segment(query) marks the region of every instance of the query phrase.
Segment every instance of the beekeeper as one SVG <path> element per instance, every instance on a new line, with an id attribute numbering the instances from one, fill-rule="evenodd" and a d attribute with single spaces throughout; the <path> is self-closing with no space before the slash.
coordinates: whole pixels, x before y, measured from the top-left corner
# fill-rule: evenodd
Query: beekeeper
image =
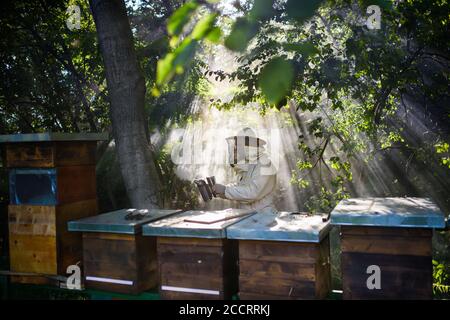
<path id="1" fill-rule="evenodd" d="M 274 205 L 274 193 L 276 186 L 276 171 L 265 151 L 266 141 L 257 137 L 254 131 L 250 128 L 244 128 L 238 132 L 236 136 L 226 138 L 228 146 L 228 161 L 230 165 L 234 170 L 238 178 L 238 182 L 226 185 L 220 184 L 215 184 L 213 188 L 216 194 L 220 197 L 238 202 L 240 208 L 258 210 L 258 212 L 265 212 L 267 211 L 276 212 Z"/>

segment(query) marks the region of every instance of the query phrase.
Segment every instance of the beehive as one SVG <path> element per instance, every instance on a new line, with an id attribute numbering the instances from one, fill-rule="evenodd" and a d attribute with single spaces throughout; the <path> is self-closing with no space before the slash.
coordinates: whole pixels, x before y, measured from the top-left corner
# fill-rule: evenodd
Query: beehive
<path id="1" fill-rule="evenodd" d="M 124 209 L 69 222 L 69 231 L 77 231 L 83 233 L 83 269 L 85 284 L 87 288 L 130 294 L 136 294 L 157 286 L 158 278 L 156 256 L 156 239 L 152 237 L 142 237 L 142 225 L 154 221 L 171 216 L 181 210 L 142 210 Z M 137 219 L 130 219 L 133 214 L 137 214 Z"/>
<path id="2" fill-rule="evenodd" d="M 223 211 L 188 211 L 163 220 L 144 225 L 143 230 L 144 236 L 157 236 L 157 251 L 159 271 L 159 289 L 162 299 L 229 299 L 237 292 L 238 280 L 238 271 L 237 267 L 238 253 L 237 242 L 226 238 L 226 228 L 247 216 L 255 212 L 246 210 L 231 209 Z"/>
<path id="3" fill-rule="evenodd" d="M 344 299 L 432 299 L 432 232 L 434 228 L 444 228 L 445 224 L 444 215 L 430 199 L 418 198 L 356 198 L 341 201 L 331 214 L 331 224 L 341 225 L 341 252 L 343 295 Z"/>
<path id="4" fill-rule="evenodd" d="M 66 276 L 67 266 L 81 262 L 81 236 L 67 232 L 67 221 L 97 214 L 95 166 L 96 145 L 98 140 L 105 140 L 107 135 L 83 133 L 76 134 L 60 133 L 40 133 L 38 134 L 21 134 L 0 136 L 0 141 L 3 145 L 5 165 L 9 171 L 9 182 L 10 204 L 8 208 L 10 267 L 12 272 L 26 274 L 11 277 L 12 282 L 33 283 L 48 283 L 50 278 L 33 276 L 37 274 Z"/>
<path id="5" fill-rule="evenodd" d="M 283 212 L 277 213 L 266 212 L 256 214 L 231 226 L 227 231 L 227 238 L 239 240 L 239 296 L 241 300 L 254 299 L 324 299 L 331 290 L 329 239 L 328 235 L 330 227 L 329 222 L 323 222 L 321 216 L 298 213 Z"/>

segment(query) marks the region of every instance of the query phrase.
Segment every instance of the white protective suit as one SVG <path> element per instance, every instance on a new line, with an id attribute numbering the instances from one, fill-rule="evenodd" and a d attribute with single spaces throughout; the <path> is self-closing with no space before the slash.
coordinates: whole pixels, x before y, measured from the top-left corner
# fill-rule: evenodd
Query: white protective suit
<path id="1" fill-rule="evenodd" d="M 238 201 L 240 208 L 247 209 L 254 209 L 261 213 L 267 211 L 276 212 L 274 205 L 274 198 L 273 194 L 276 188 L 276 171 L 265 153 L 263 147 L 257 148 L 246 148 L 245 157 L 249 163 L 240 163 L 233 165 L 238 177 L 238 182 L 226 185 L 224 194 L 226 199 Z M 233 163 L 232 158 L 229 163 Z"/>

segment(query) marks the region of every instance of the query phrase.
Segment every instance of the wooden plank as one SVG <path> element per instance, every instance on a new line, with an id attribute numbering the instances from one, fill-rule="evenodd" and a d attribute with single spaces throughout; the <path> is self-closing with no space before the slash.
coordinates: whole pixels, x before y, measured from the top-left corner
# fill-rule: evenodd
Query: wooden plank
<path id="1" fill-rule="evenodd" d="M 8 168 L 21 167 L 46 168 L 68 166 L 91 165 L 95 164 L 96 149 L 97 141 L 61 141 L 59 142 L 35 142 L 13 143 L 6 145 L 6 163 Z"/>
<path id="2" fill-rule="evenodd" d="M 109 283 L 94 281 L 85 280 L 85 286 L 90 289 L 111 292 L 126 294 L 136 295 L 140 293 L 141 292 L 138 286 L 136 285 L 126 285 L 111 283 Z"/>
<path id="3" fill-rule="evenodd" d="M 201 263 L 195 261 L 193 262 L 185 262 L 183 263 L 160 260 L 159 265 L 159 270 L 166 276 L 174 275 L 187 276 L 194 274 L 209 275 L 217 277 L 222 277 L 222 261 L 219 259 L 211 259 L 209 260 L 201 260 Z"/>
<path id="4" fill-rule="evenodd" d="M 223 271 L 224 293 L 224 299 L 231 299 L 233 295 L 237 294 L 238 290 L 239 282 L 238 280 L 239 276 L 239 267 L 238 263 L 239 255 L 239 244 L 237 240 L 225 239 L 223 247 Z"/>
<path id="5" fill-rule="evenodd" d="M 305 299 L 315 299 L 315 282 L 311 281 L 302 281 L 285 279 L 272 277 L 273 278 L 261 277 L 255 277 L 239 276 L 239 291 L 258 294 L 270 294 L 279 296 L 294 297 Z"/>
<path id="6" fill-rule="evenodd" d="M 409 237 L 399 236 L 361 235 L 353 235 L 343 234 L 341 238 L 341 248 L 342 252 L 355 252 L 380 254 L 403 255 L 430 256 L 432 253 L 432 245 L 430 237 L 417 237 L 411 236 Z"/>
<path id="7" fill-rule="evenodd" d="M 185 263 L 197 263 L 200 261 L 213 261 L 219 265 L 222 265 L 223 254 L 223 250 L 222 246 L 217 246 L 216 238 L 211 241 L 207 241 L 210 239 L 194 239 L 186 238 L 186 243 L 181 242 L 179 238 L 163 238 L 157 237 L 157 251 L 159 262 L 170 262 L 182 264 Z M 211 246 L 207 245 L 210 243 L 214 244 Z M 173 242 L 169 241 L 173 239 Z"/>
<path id="8" fill-rule="evenodd" d="M 82 234 L 78 232 L 69 232 L 67 225 L 68 221 L 75 220 L 90 216 L 97 214 L 97 199 L 91 199 L 83 201 L 57 206 L 56 211 L 57 246 L 58 258 L 58 274 L 65 275 L 68 266 L 76 264 L 82 261 Z"/>
<path id="9" fill-rule="evenodd" d="M 245 292 L 240 291 L 238 295 L 240 300 L 297 300 L 300 298 L 296 297 L 291 297 L 279 295 L 269 294 L 261 294 Z"/>
<path id="10" fill-rule="evenodd" d="M 136 246 L 135 241 L 121 240 L 114 240 L 96 239 L 90 238 L 88 242 L 86 238 L 83 238 L 83 251 L 84 261 L 96 261 L 98 262 L 105 261 L 109 263 L 116 263 L 131 269 L 136 270 Z"/>
<path id="11" fill-rule="evenodd" d="M 81 234 L 67 231 L 67 221 L 90 215 L 95 214 L 97 210 L 96 198 L 90 200 L 59 206 L 9 205 L 9 211 L 10 231 L 13 241 L 19 241 L 11 243 L 11 249 L 14 251 L 20 250 L 21 252 L 13 252 L 13 265 L 21 271 L 36 272 L 66 275 L 66 270 L 68 266 L 80 262 L 82 258 L 82 253 Z M 51 269 L 47 266 L 42 267 L 43 260 L 48 260 L 51 265 Z M 57 264 L 57 271 L 54 273 L 54 264 Z M 18 239 L 17 235 L 27 236 L 29 238 L 19 237 Z M 49 236 L 52 239 L 44 239 Z M 29 268 L 25 266 L 29 263 Z M 43 272 L 46 270 L 50 272 Z"/>
<path id="12" fill-rule="evenodd" d="M 178 240 L 175 245 L 167 243 L 161 244 L 158 237 L 157 250 L 160 279 L 160 285 L 188 288 L 214 290 L 223 292 L 223 248 L 215 246 L 210 247 L 204 245 L 205 241 L 194 241 L 195 246 L 189 245 L 193 242 L 188 240 L 187 245 L 182 245 Z M 161 292 L 166 299 L 175 296 L 187 299 L 196 298 L 198 294 L 186 293 L 169 293 L 163 291 Z"/>
<path id="13" fill-rule="evenodd" d="M 141 235 L 136 235 L 137 268 L 138 270 L 138 288 L 139 292 L 148 290 L 152 288 L 156 288 L 158 284 L 159 276 L 157 259 L 156 248 L 156 238 L 152 237 L 145 237 Z"/>
<path id="14" fill-rule="evenodd" d="M 47 285 L 56 286 L 60 283 L 58 281 L 50 279 L 45 277 L 33 276 L 10 276 L 10 279 L 11 283 L 29 284 L 38 285 Z"/>
<path id="15" fill-rule="evenodd" d="M 86 287 L 116 292 L 136 294 L 149 289 L 156 287 L 158 280 L 158 272 L 156 258 L 156 240 L 152 237 L 144 237 L 141 235 L 130 235 L 106 233 L 83 233 L 83 256 L 85 276 L 104 278 L 111 282 L 90 281 L 86 281 Z M 133 281 L 132 285 L 113 283 L 115 280 Z"/>
<path id="16" fill-rule="evenodd" d="M 20 272 L 25 272 L 49 274 L 57 274 L 56 236 L 49 236 L 35 235 L 31 236 L 26 234 L 10 234 L 10 263 L 11 271 Z"/>
<path id="17" fill-rule="evenodd" d="M 223 292 L 223 277 L 215 275 L 195 274 L 188 275 L 184 274 L 182 275 L 172 274 L 166 274 L 163 272 L 161 272 L 161 276 L 160 285 L 186 288 L 190 288 L 208 290 L 215 290 Z"/>
<path id="18" fill-rule="evenodd" d="M 114 233 L 88 232 L 83 232 L 83 236 L 82 234 L 83 239 L 97 239 L 110 240 L 131 241 L 135 241 L 135 235 L 131 234 L 122 234 Z"/>
<path id="19" fill-rule="evenodd" d="M 136 264 L 136 245 L 134 239 L 134 235 L 130 241 L 130 235 L 124 235 L 123 239 L 119 239 L 121 235 L 116 235 L 117 239 L 105 238 L 103 233 L 83 233 L 83 264 L 85 277 L 92 277 L 103 278 L 104 281 L 91 281 L 86 279 L 86 287 L 94 289 L 123 293 L 132 294 L 138 293 L 139 289 L 137 265 Z M 114 283 L 113 280 L 132 281 L 132 285 Z M 96 234 L 100 238 L 94 238 Z"/>
<path id="20" fill-rule="evenodd" d="M 219 298 L 230 299 L 232 295 L 237 292 L 238 280 L 238 269 L 237 265 L 238 249 L 238 242 L 225 239 L 166 238 L 157 237 L 157 250 L 160 280 L 160 285 L 195 289 L 220 291 L 219 295 L 211 295 L 199 293 L 161 291 L 161 296 L 165 299 L 171 299 L 175 298 L 180 299 L 215 299 Z"/>
<path id="21" fill-rule="evenodd" d="M 9 229 L 10 234 L 33 235 L 52 236 L 56 236 L 56 230 L 55 207 L 53 206 L 18 205 L 8 205 Z"/>
<path id="22" fill-rule="evenodd" d="M 83 260 L 84 276 L 92 276 L 96 277 L 116 279 L 137 281 L 137 270 L 136 266 L 130 263 L 121 261 L 117 262 L 116 261 L 100 260 Z"/>
<path id="23" fill-rule="evenodd" d="M 327 237 L 323 239 L 319 245 L 319 255 L 320 255 L 315 267 L 316 275 L 316 299 L 325 299 L 329 294 L 331 290 L 331 270 L 330 251 L 330 247 L 329 234 Z"/>
<path id="24" fill-rule="evenodd" d="M 7 163 L 6 158 L 7 160 L 6 153 L 6 144 L 0 144 L 0 160 L 3 165 L 3 167 L 7 168 Z"/>
<path id="25" fill-rule="evenodd" d="M 57 169 L 57 197 L 59 205 L 74 202 L 96 198 L 96 180 L 95 165 L 88 166 L 73 166 L 61 167 Z"/>
<path id="26" fill-rule="evenodd" d="M 59 167 L 64 166 L 74 166 L 95 165 L 96 159 L 96 151 L 97 141 L 68 141 L 66 142 L 54 142 L 55 156 L 55 166 Z"/>
<path id="27" fill-rule="evenodd" d="M 331 286 L 329 251 L 329 241 L 327 236 L 320 244 L 264 241 L 239 241 L 239 252 L 240 256 L 239 263 L 240 268 L 239 281 L 239 290 L 247 295 L 255 294 L 269 297 L 274 296 L 290 298 L 294 297 L 305 299 L 323 298 L 327 296 Z"/>
<path id="28" fill-rule="evenodd" d="M 319 252 L 317 246 L 318 245 L 306 243 L 294 243 L 290 242 L 287 246 L 285 242 L 265 241 L 245 241 L 239 241 L 239 260 L 248 259 L 262 261 L 273 261 L 299 263 L 315 263 L 318 257 Z"/>
<path id="29" fill-rule="evenodd" d="M 243 260 L 239 260 L 240 276 L 251 278 L 252 277 L 267 278 L 269 279 L 274 277 L 287 280 L 312 281 L 316 281 L 315 264 L 305 264 L 271 261 Z"/>
<path id="30" fill-rule="evenodd" d="M 372 290 L 370 291 L 366 288 L 359 287 L 355 287 L 350 290 L 344 287 L 343 299 L 346 300 L 432 300 L 432 294 L 428 288 L 418 288 L 413 291 L 399 288 L 389 288 L 389 290 Z"/>
<path id="31" fill-rule="evenodd" d="M 342 253 L 342 259 L 343 286 L 344 298 L 348 299 L 431 299 L 432 295 L 432 261 L 431 256 L 395 255 L 370 254 L 358 253 Z M 376 265 L 380 267 L 381 273 L 381 289 L 377 290 L 368 290 L 366 282 L 370 275 L 366 273 L 367 267 L 371 265 Z"/>
<path id="32" fill-rule="evenodd" d="M 185 246 L 196 246 L 217 247 L 222 247 L 223 245 L 223 239 L 209 239 L 199 238 L 179 237 L 157 237 L 157 240 L 158 244 L 178 245 Z"/>
<path id="33" fill-rule="evenodd" d="M 54 167 L 54 151 L 53 144 L 49 142 L 43 142 L 39 143 L 20 143 L 6 144 L 6 165 L 8 168 L 21 167 L 35 167 L 43 168 Z"/>
<path id="34" fill-rule="evenodd" d="M 354 226 L 341 226 L 341 235 L 350 235 L 373 236 L 386 236 L 409 237 L 432 237 L 432 229 L 416 228 L 404 228 L 386 227 L 382 227 L 360 226 L 362 227 Z"/>
<path id="35" fill-rule="evenodd" d="M 208 261 L 214 261 L 214 263 L 221 264 L 223 260 L 221 252 L 210 252 L 212 253 L 198 252 L 188 247 L 185 251 L 181 250 L 164 252 L 160 251 L 161 247 L 158 245 L 158 260 L 162 262 L 169 262 L 181 264 L 187 263 L 186 264 L 206 263 Z"/>
<path id="36" fill-rule="evenodd" d="M 225 299 L 223 293 L 221 293 L 218 295 L 210 295 L 206 294 L 190 293 L 181 292 L 169 291 L 160 291 L 160 295 L 162 299 L 167 300 L 221 300 Z"/>
<path id="37" fill-rule="evenodd" d="M 11 271 L 50 274 L 57 274 L 57 269 L 55 208 L 50 206 L 21 206 L 11 205 L 8 207 L 9 225 L 9 242 Z"/>

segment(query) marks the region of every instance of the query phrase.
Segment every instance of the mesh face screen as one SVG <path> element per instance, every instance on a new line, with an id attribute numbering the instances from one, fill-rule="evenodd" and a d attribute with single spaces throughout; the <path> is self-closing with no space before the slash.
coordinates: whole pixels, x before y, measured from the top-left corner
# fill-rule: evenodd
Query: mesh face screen
<path id="1" fill-rule="evenodd" d="M 232 167 L 239 163 L 252 163 L 252 160 L 250 156 L 250 151 L 252 147 L 256 152 L 256 159 L 258 159 L 259 155 L 260 139 L 247 136 L 234 136 L 234 137 L 227 139 L 228 147 L 228 161 Z"/>

